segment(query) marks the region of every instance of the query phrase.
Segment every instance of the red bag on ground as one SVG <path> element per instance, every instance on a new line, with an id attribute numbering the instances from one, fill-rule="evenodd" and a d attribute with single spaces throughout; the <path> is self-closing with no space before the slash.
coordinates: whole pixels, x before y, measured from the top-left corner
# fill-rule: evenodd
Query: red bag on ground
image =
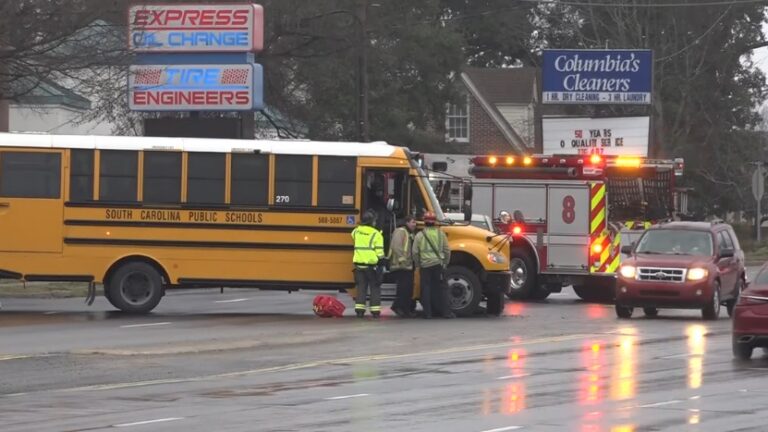
<path id="1" fill-rule="evenodd" d="M 323 318 L 342 317 L 346 308 L 343 303 L 338 300 L 334 297 L 326 295 L 319 295 L 314 298 L 313 305 L 313 309 L 316 315 Z"/>

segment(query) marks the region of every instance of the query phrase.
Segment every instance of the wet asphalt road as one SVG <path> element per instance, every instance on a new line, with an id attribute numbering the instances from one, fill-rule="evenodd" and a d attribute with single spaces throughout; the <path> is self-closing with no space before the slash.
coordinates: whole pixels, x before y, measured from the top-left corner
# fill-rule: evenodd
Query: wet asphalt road
<path id="1" fill-rule="evenodd" d="M 133 317 L 115 313 L 101 297 L 90 309 L 79 299 L 53 300 L 4 299 L 0 317 L 0 426 L 1 431 L 92 431 L 116 429 L 132 431 L 372 431 L 381 430 L 499 432 L 511 430 L 605 432 L 702 430 L 707 431 L 768 431 L 768 360 L 759 351 L 750 363 L 734 362 L 730 349 L 730 322 L 724 310 L 717 322 L 704 322 L 697 311 L 663 311 L 657 319 L 616 320 L 612 306 L 582 304 L 569 289 L 541 303 L 508 303 L 503 317 L 448 320 L 401 320 L 386 316 L 382 321 L 315 318 L 310 309 L 313 293 L 284 293 L 230 290 L 170 293 L 151 316 Z"/>

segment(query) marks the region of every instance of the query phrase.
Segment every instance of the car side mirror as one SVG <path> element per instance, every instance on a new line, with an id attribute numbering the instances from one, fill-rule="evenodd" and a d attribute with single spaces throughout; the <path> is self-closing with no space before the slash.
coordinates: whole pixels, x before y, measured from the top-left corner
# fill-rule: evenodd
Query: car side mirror
<path id="1" fill-rule="evenodd" d="M 627 255 L 631 255 L 631 254 L 633 250 L 633 245 L 626 245 L 621 247 L 621 253 Z"/>
<path id="2" fill-rule="evenodd" d="M 735 252 L 734 249 L 729 248 L 725 248 L 720 250 L 720 258 L 730 258 L 735 256 Z"/>

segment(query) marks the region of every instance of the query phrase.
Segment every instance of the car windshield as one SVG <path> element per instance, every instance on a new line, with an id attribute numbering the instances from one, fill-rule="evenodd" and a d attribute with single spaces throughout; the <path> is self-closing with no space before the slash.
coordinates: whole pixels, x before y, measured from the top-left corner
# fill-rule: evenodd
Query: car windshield
<path id="1" fill-rule="evenodd" d="M 709 232 L 688 230 L 659 229 L 661 230 L 648 230 L 640 240 L 636 249 L 636 253 L 641 254 L 665 254 L 682 255 L 705 256 L 711 256 L 713 250 L 712 237 Z"/>

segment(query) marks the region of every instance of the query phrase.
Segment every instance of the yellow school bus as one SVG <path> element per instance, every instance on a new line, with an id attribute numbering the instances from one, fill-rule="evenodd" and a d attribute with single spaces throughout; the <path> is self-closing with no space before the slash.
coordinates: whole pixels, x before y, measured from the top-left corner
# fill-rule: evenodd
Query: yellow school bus
<path id="1" fill-rule="evenodd" d="M 418 159 L 406 149 L 381 143 L 357 143 L 97 136 L 69 136 L 0 133 L 0 277 L 32 281 L 79 281 L 104 285 L 105 296 L 114 307 L 129 313 L 146 313 L 155 308 L 167 289 L 206 287 L 246 287 L 289 291 L 303 289 L 353 291 L 351 232 L 365 210 L 373 209 L 383 215 L 385 243 L 389 238 L 396 219 L 433 210 L 442 221 L 453 251 L 448 276 L 451 307 L 460 315 L 473 314 L 484 298 L 490 313 L 500 313 L 509 287 L 508 252 L 499 253 L 498 242 L 489 232 L 470 226 L 448 225 Z"/>

